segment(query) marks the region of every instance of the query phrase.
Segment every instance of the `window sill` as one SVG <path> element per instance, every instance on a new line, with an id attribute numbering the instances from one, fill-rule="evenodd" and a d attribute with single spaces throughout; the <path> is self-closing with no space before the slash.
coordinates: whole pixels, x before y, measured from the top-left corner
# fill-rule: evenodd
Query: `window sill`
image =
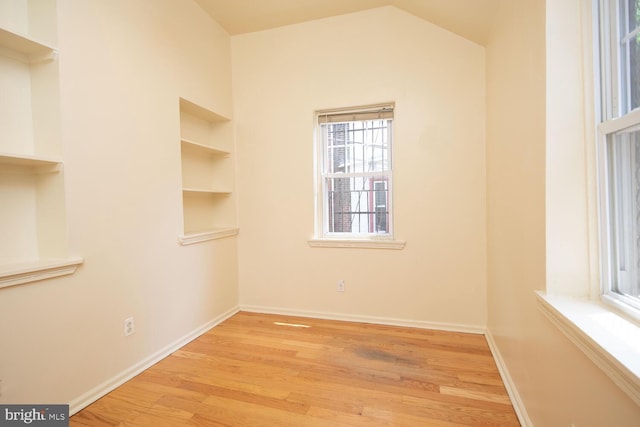
<path id="1" fill-rule="evenodd" d="M 640 326 L 628 320 L 602 304 L 593 301 L 563 296 L 548 295 L 543 292 L 536 292 L 539 310 L 558 328 L 623 390 L 634 400 L 636 404 L 640 405 Z"/>
<path id="2" fill-rule="evenodd" d="M 354 248 L 377 249 L 389 249 L 400 250 L 404 248 L 406 243 L 405 241 L 388 239 L 310 239 L 308 242 L 309 246 L 313 247 L 336 248 Z"/>

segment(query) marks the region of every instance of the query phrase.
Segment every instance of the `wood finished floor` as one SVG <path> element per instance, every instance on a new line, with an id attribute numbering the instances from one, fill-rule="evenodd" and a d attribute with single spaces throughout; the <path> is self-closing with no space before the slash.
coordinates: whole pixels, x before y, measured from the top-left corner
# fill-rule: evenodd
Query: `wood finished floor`
<path id="1" fill-rule="evenodd" d="M 480 335 L 240 312 L 70 418 L 70 426 L 296 426 L 520 426 L 484 337 Z"/>

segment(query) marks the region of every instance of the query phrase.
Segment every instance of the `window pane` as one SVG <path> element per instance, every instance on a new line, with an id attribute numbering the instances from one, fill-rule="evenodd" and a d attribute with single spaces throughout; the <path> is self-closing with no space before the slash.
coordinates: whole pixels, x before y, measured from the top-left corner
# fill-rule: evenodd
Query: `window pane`
<path id="1" fill-rule="evenodd" d="M 369 120 L 365 121 L 326 124 L 322 125 L 326 152 L 326 163 L 325 168 L 327 173 L 366 173 L 387 171 L 391 169 L 390 156 L 390 126 L 391 120 Z"/>
<path id="2" fill-rule="evenodd" d="M 609 162 L 608 172 L 610 189 L 609 196 L 611 221 L 612 253 L 612 291 L 624 295 L 635 298 L 640 298 L 640 155 L 640 129 L 628 132 L 621 132 L 610 137 L 607 143 Z"/>
<path id="3" fill-rule="evenodd" d="M 630 64 L 629 75 L 629 82 L 630 110 L 640 107 L 640 33 L 631 39 L 629 43 L 629 60 Z"/>
<path id="4" fill-rule="evenodd" d="M 389 106 L 379 110 L 366 109 L 362 111 L 350 108 L 349 113 L 318 113 L 318 124 L 320 128 L 322 161 L 320 168 L 320 178 L 322 182 L 322 229 L 318 232 L 323 235 L 340 233 L 358 235 L 391 235 L 392 229 L 390 210 L 392 169 L 392 137 L 393 107 Z"/>
<path id="5" fill-rule="evenodd" d="M 628 0 L 628 19 L 629 31 L 631 31 L 640 25 L 640 0 Z"/>
<path id="6" fill-rule="evenodd" d="M 327 191 L 328 210 L 328 233 L 372 233 L 389 234 L 389 228 L 389 201 L 387 178 L 383 177 L 361 177 L 327 178 L 325 183 Z"/>
<path id="7" fill-rule="evenodd" d="M 638 29 L 640 25 L 640 0 L 620 0 L 621 25 L 619 30 L 620 38 L 620 68 L 619 73 L 623 98 L 622 115 L 636 108 L 640 107 L 640 33 Z"/>

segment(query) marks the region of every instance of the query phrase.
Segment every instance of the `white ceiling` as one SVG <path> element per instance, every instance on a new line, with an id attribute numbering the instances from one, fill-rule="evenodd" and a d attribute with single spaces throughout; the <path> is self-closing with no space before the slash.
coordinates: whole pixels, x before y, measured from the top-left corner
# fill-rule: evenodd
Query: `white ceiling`
<path id="1" fill-rule="evenodd" d="M 377 7 L 392 5 L 397 7 L 484 46 L 488 38 L 493 14 L 497 0 L 258 0 L 194 0 L 231 35 L 253 32 L 333 16 L 360 11 Z"/>

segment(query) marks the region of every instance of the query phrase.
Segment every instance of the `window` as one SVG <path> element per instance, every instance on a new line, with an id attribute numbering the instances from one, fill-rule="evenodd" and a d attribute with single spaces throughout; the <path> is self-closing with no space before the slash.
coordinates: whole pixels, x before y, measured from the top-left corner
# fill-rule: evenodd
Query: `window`
<path id="1" fill-rule="evenodd" d="M 637 91 L 638 54 L 631 51 L 632 41 L 628 34 L 637 33 L 630 23 L 631 12 L 638 9 L 638 1 L 600 0 L 582 0 L 578 2 L 547 2 L 547 46 L 547 82 L 551 84 L 547 100 L 554 128 L 549 134 L 569 137 L 548 139 L 552 161 L 548 165 L 562 190 L 554 194 L 571 200 L 551 200 L 557 204 L 549 219 L 563 225 L 586 210 L 585 218 L 577 218 L 581 228 L 589 233 L 588 240 L 582 240 L 582 234 L 553 236 L 546 240 L 556 245 L 553 251 L 565 250 L 570 257 L 561 256 L 562 265 L 549 265 L 558 272 L 547 283 L 547 292 L 537 292 L 538 306 L 542 313 L 633 401 L 640 405 L 640 313 L 637 307 L 638 297 L 631 285 L 638 282 L 637 264 L 638 260 L 637 240 L 638 208 L 637 177 L 630 171 L 637 170 L 638 157 L 632 153 L 638 142 L 640 111 L 631 89 L 634 85 Z M 600 260 L 600 280 L 591 280 L 591 261 Z M 599 233 L 600 251 L 592 250 L 593 237 L 592 232 Z M 584 97 L 573 96 L 578 85 L 586 84 Z M 592 213 L 597 201 L 599 224 L 592 224 Z M 589 263 L 574 263 L 572 256 L 577 254 Z M 598 86 L 588 88 L 592 70 Z M 573 135 L 566 134 L 565 129 L 578 130 L 584 125 L 589 126 Z M 575 87 L 562 84 L 573 74 Z M 600 284 L 599 292 L 591 293 L 593 281 Z M 595 176 L 598 182 L 597 193 L 592 186 Z M 587 37 L 592 28 L 595 38 Z M 595 133 L 597 144 L 590 144 Z M 585 146 L 578 145 L 585 140 L 590 141 Z M 575 176 L 575 180 L 563 180 L 569 176 Z M 555 150 L 559 145 L 569 150 Z M 578 175 L 587 171 L 584 180 Z M 593 118 L 596 126 L 589 128 Z M 591 63 L 592 53 L 597 60 Z M 593 153 L 597 162 L 591 162 Z M 630 316 L 620 315 L 623 310 Z"/>
<path id="2" fill-rule="evenodd" d="M 600 44 L 600 79 L 601 83 L 599 137 L 599 156 L 601 209 L 603 292 L 605 299 L 625 308 L 633 310 L 640 309 L 640 15 L 640 0 L 599 0 Z"/>
<path id="3" fill-rule="evenodd" d="M 357 108 L 319 111 L 316 115 L 318 128 L 317 143 L 318 153 L 317 157 L 318 181 L 318 198 L 317 233 L 319 237 L 349 238 L 369 238 L 375 236 L 392 237 L 392 128 L 394 104 L 384 104 Z"/>

